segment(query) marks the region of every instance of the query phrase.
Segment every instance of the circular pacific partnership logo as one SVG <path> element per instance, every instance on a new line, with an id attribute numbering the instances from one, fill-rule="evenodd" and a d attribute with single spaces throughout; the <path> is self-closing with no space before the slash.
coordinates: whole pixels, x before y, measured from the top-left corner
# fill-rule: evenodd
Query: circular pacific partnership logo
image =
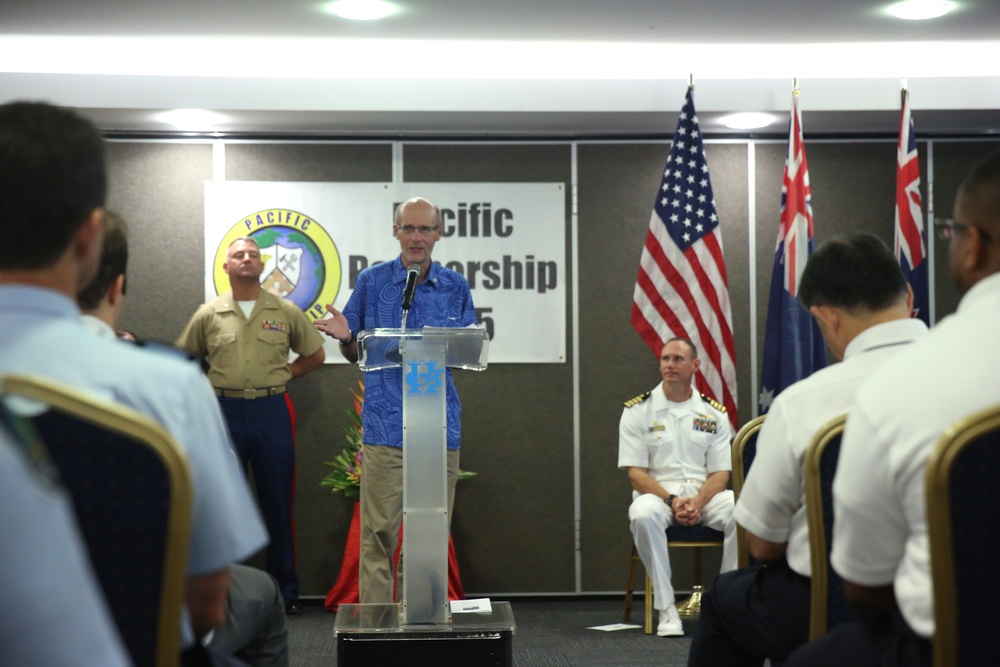
<path id="1" fill-rule="evenodd" d="M 229 229 L 218 246 L 214 266 L 214 285 L 217 295 L 229 290 L 229 279 L 223 268 L 229 245 L 238 238 L 248 236 L 258 243 L 264 268 L 261 277 L 261 286 L 271 293 L 294 302 L 311 321 L 324 317 L 326 305 L 335 301 L 341 282 L 341 264 L 335 243 L 320 223 L 299 212 L 286 209 L 266 209 L 243 218 Z"/>

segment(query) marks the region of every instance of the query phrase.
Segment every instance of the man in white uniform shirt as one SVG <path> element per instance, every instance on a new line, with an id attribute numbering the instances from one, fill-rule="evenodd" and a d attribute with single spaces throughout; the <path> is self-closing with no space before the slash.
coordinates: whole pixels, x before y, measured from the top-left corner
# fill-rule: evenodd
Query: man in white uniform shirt
<path id="1" fill-rule="evenodd" d="M 629 508 L 630 526 L 637 550 L 654 588 L 654 607 L 659 611 L 658 636 L 683 636 L 683 628 L 675 604 L 665 530 L 672 525 L 692 526 L 700 523 L 725 533 L 722 572 L 734 569 L 736 565 L 735 523 L 732 518 L 733 492 L 726 489 L 731 467 L 729 420 L 722 405 L 694 391 L 691 381 L 701 364 L 694 344 L 687 339 L 673 338 L 664 345 L 660 357 L 661 384 L 653 390 L 626 402 L 619 428 L 619 467 L 626 470 L 633 489 L 633 500 Z"/>
<path id="2" fill-rule="evenodd" d="M 930 666 L 934 627 L 924 480 L 927 459 L 944 430 L 960 419 L 1000 402 L 1000 352 L 997 347 L 1000 313 L 1000 154 L 995 154 L 975 166 L 960 186 L 951 220 L 943 223 L 941 231 L 949 240 L 949 272 L 963 296 L 956 313 L 935 326 L 925 340 L 894 357 L 860 387 L 850 409 L 833 489 L 835 517 L 831 563 L 844 580 L 846 597 L 863 622 L 843 626 L 792 654 L 787 666 L 849 665 L 855 667 Z"/>
<path id="3" fill-rule="evenodd" d="M 773 402 L 757 440 L 757 454 L 733 513 L 737 523 L 745 527 L 751 554 L 760 564 L 721 575 L 702 597 L 702 611 L 689 654 L 689 666 L 763 665 L 765 657 L 782 662 L 791 651 L 808 640 L 811 565 L 802 468 L 806 450 L 814 435 L 828 421 L 846 413 L 855 390 L 872 371 L 911 343 L 925 336 L 928 330 L 921 320 L 911 318 L 912 294 L 894 256 L 881 240 L 871 234 L 851 234 L 828 241 L 812 255 L 800 280 L 798 298 L 816 319 L 829 350 L 843 362 L 829 366 L 785 389 Z"/>

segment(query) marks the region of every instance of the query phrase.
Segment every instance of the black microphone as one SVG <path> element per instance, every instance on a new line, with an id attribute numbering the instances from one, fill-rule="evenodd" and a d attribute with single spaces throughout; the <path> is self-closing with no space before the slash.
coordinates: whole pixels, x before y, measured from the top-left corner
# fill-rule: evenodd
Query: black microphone
<path id="1" fill-rule="evenodd" d="M 412 302 L 414 292 L 417 278 L 420 274 L 421 268 L 419 264 L 414 263 L 407 267 L 407 276 L 402 298 L 402 307 L 403 311 L 408 311 Z"/>

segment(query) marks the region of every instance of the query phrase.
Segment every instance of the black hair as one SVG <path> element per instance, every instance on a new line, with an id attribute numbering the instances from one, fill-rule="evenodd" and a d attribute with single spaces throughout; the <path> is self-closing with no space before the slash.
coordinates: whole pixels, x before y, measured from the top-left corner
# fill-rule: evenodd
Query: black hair
<path id="1" fill-rule="evenodd" d="M 127 229 L 123 218 L 110 211 L 106 211 L 103 223 L 104 234 L 101 259 L 96 276 L 91 281 L 80 293 L 77 300 L 82 310 L 87 311 L 96 309 L 112 284 L 121 275 L 125 275 L 127 266 L 128 253 Z M 123 283 L 123 294 L 126 289 Z"/>
<path id="2" fill-rule="evenodd" d="M 799 283 L 798 298 L 807 309 L 815 305 L 827 305 L 850 311 L 862 309 L 872 312 L 884 310 L 905 300 L 907 289 L 906 280 L 892 252 L 880 239 L 869 233 L 851 233 L 838 236 L 826 242 L 809 257 Z"/>
<path id="3" fill-rule="evenodd" d="M 4 241 L 0 246 L 0 269 L 41 269 L 52 265 L 65 251 L 73 236 L 94 209 L 104 206 L 107 189 L 104 141 L 92 124 L 74 112 L 45 103 L 33 102 L 16 102 L 0 106 L 0 222 L 3 226 Z"/>

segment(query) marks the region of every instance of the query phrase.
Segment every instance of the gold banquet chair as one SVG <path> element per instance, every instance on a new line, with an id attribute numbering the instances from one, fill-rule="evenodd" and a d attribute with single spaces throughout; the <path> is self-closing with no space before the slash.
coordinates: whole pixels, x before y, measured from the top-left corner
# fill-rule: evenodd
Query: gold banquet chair
<path id="1" fill-rule="evenodd" d="M 834 520 L 832 489 L 838 462 L 846 414 L 825 423 L 816 433 L 806 452 L 803 467 L 812 574 L 811 583 L 810 639 L 816 639 L 834 627 L 854 618 L 843 591 L 843 579 L 830 567 L 829 560 L 832 544 L 832 535 Z"/>
<path id="2" fill-rule="evenodd" d="M 104 401 L 49 380 L 30 376 L 10 375 L 0 378 L 1 394 L 12 411 L 28 418 L 48 450 L 63 485 L 67 488 L 94 570 L 120 634 L 136 666 L 174 667 L 178 664 L 181 643 L 180 630 L 191 517 L 191 482 L 187 459 L 160 425 L 129 408 Z"/>
<path id="3" fill-rule="evenodd" d="M 746 423 L 738 432 L 733 442 L 732 451 L 732 483 L 734 494 L 734 500 L 738 500 L 748 472 L 756 455 L 757 439 L 766 415 L 762 415 Z M 737 568 L 747 567 L 750 563 L 750 557 L 746 542 L 746 531 L 741 525 L 737 524 Z"/>
<path id="4" fill-rule="evenodd" d="M 700 616 L 700 605 L 703 588 L 702 582 L 701 549 L 705 547 L 723 547 L 723 531 L 715 530 L 702 525 L 693 526 L 671 526 L 667 528 L 665 536 L 668 541 L 668 548 L 690 548 L 694 550 L 692 585 L 692 593 L 689 599 L 677 605 L 679 616 L 692 619 Z M 642 563 L 636 548 L 633 542 L 629 564 L 625 600 L 624 622 L 630 623 L 635 571 L 636 565 Z M 644 610 L 645 614 L 644 629 L 645 634 L 653 634 L 653 594 L 651 581 L 647 571 L 645 575 L 644 602 Z"/>
<path id="5" fill-rule="evenodd" d="M 997 612 L 996 598 L 1000 588 L 994 575 L 996 548 L 995 531 L 990 529 L 1000 511 L 1000 498 L 993 487 L 1000 464 L 1000 405 L 964 418 L 944 432 L 929 459 L 926 470 L 925 487 L 935 626 L 933 646 L 935 667 L 966 667 L 974 665 L 996 664 L 995 635 L 1000 616 Z"/>

